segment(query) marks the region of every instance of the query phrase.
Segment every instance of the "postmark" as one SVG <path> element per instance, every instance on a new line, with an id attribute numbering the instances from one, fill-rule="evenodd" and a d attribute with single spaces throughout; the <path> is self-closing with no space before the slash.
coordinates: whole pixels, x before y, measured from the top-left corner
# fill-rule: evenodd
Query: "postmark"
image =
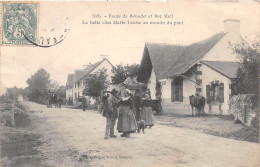
<path id="1" fill-rule="evenodd" d="M 1 37 L 1 44 L 4 45 L 11 45 L 16 46 L 14 45 L 20 46 L 25 45 L 30 46 L 28 45 L 33 45 L 33 43 L 37 43 L 38 33 L 38 21 L 39 3 L 35 2 L 2 2 L 2 16 Z"/>
<path id="2" fill-rule="evenodd" d="M 59 29 L 56 29 L 55 26 L 48 30 L 48 28 L 42 28 L 40 32 L 41 32 L 38 38 L 38 43 L 37 43 L 33 41 L 25 35 L 24 34 L 25 39 L 31 43 L 33 45 L 38 47 L 47 48 L 52 47 L 59 44 L 64 41 L 66 37 L 70 30 L 67 26 L 68 18 L 69 17 L 67 17 L 64 24 L 63 28 Z"/>

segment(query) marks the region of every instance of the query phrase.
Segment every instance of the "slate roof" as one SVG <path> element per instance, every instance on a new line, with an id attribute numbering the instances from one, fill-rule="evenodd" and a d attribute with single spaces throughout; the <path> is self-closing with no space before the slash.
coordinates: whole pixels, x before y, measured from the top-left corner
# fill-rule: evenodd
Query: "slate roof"
<path id="1" fill-rule="evenodd" d="M 80 80 L 85 74 L 86 73 L 85 70 L 75 70 L 74 77 L 74 82 L 76 82 Z"/>
<path id="2" fill-rule="evenodd" d="M 74 80 L 74 74 L 68 74 L 67 79 L 67 84 L 72 84 Z"/>
<path id="3" fill-rule="evenodd" d="M 161 79 L 169 77 L 171 77 L 183 74 L 185 72 L 201 59 L 205 56 L 205 55 L 216 43 L 222 39 L 225 34 L 226 33 L 219 33 L 207 39 L 206 40 L 189 45 L 184 46 L 178 45 L 161 44 L 155 43 L 146 43 L 145 46 L 147 48 L 155 74 L 157 79 Z"/>
<path id="4" fill-rule="evenodd" d="M 201 61 L 201 63 L 202 63 L 213 69 L 226 76 L 229 78 L 235 78 L 236 76 L 236 72 L 239 67 L 241 64 L 237 62 L 232 62 L 216 61 Z"/>
<path id="5" fill-rule="evenodd" d="M 74 82 L 76 82 L 83 78 L 85 76 L 89 74 L 90 73 L 103 62 L 106 60 L 113 66 L 105 57 L 104 59 L 101 59 L 103 60 L 97 62 L 93 64 L 89 64 L 85 69 L 81 70 L 75 70 L 74 77 Z"/>

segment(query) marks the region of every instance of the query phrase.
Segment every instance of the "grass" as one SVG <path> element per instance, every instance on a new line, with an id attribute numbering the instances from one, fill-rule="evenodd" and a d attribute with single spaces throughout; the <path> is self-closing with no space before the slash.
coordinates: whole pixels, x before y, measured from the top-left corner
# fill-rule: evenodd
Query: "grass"
<path id="1" fill-rule="evenodd" d="M 160 116 L 156 116 L 155 118 L 158 123 L 164 125 L 183 128 L 190 129 L 217 136 L 234 139 L 252 142 L 259 142 L 259 129 L 251 127 L 248 127 L 241 124 L 236 124 L 234 121 L 232 116 L 217 116 L 207 115 L 204 117 L 196 118 L 198 117 L 193 117 L 186 115 L 187 116 L 173 115 L 162 115 Z"/>
<path id="2" fill-rule="evenodd" d="M 42 137 L 40 134 L 32 133 L 29 129 L 32 123 L 30 117 L 23 106 L 17 103 L 16 102 L 15 106 L 22 110 L 20 110 L 14 114 L 15 127 L 2 127 L 1 130 L 0 140 L 1 146 L 1 153 L 0 157 L 4 160 L 1 162 L 3 166 L 42 166 L 46 167 L 49 165 L 43 165 L 43 160 L 41 156 L 40 157 L 40 153 L 37 149 L 38 146 L 42 145 L 41 138 Z M 11 110 L 10 105 L 10 103 L 5 103 L 5 110 Z"/>

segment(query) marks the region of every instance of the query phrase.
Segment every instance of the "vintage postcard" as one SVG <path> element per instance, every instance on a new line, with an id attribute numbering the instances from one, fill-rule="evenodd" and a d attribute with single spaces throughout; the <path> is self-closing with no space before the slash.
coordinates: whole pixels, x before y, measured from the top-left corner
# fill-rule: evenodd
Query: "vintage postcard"
<path id="1" fill-rule="evenodd" d="M 148 167 L 191 166 L 198 167 L 232 166 L 260 167 L 259 112 L 260 14 L 260 1 L 161 1 L 71 1 L 0 1 L 0 153 L 0 166 L 7 167 L 37 167 L 100 167 Z"/>

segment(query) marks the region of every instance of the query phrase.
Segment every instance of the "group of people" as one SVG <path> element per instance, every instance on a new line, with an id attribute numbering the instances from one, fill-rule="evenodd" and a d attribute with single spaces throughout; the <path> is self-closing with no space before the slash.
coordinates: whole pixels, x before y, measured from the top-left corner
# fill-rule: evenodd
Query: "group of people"
<path id="1" fill-rule="evenodd" d="M 148 91 L 146 92 L 145 97 L 142 97 L 140 90 L 136 90 L 132 93 L 129 89 L 121 89 L 119 92 L 114 89 L 110 92 L 103 93 L 101 103 L 101 108 L 102 116 L 106 117 L 106 122 L 105 135 L 104 139 L 108 139 L 109 136 L 113 138 L 117 137 L 114 132 L 114 127 L 118 118 L 117 128 L 118 132 L 123 134 L 119 136 L 129 138 L 131 133 L 135 133 L 138 127 L 137 126 L 138 121 L 144 121 L 146 126 L 150 127 L 154 126 L 154 115 L 153 115 L 151 98 Z"/>

